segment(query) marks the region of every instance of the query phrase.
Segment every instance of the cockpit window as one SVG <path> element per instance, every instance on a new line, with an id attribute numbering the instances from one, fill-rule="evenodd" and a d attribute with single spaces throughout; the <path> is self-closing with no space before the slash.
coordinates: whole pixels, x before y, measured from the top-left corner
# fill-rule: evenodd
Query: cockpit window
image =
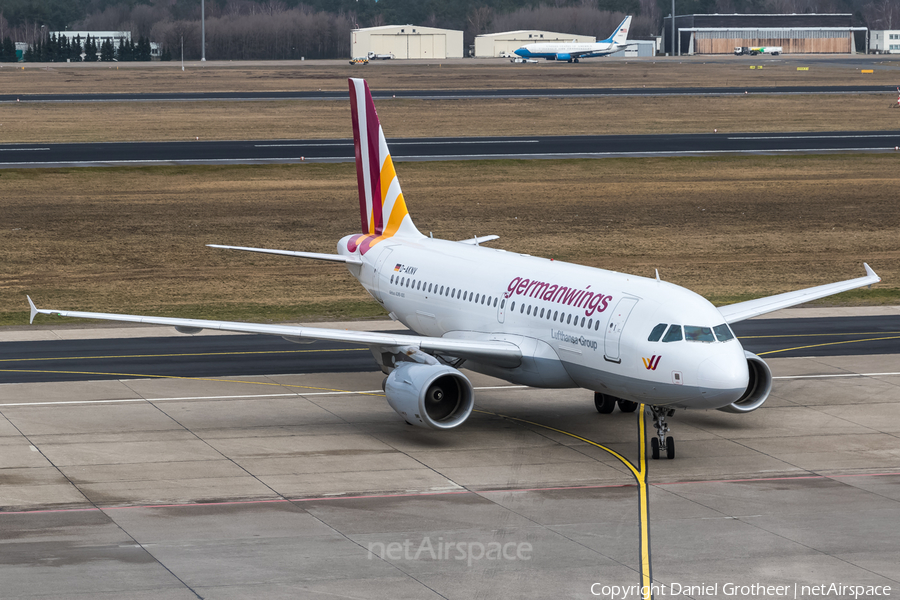
<path id="1" fill-rule="evenodd" d="M 671 325 L 669 329 L 663 339 L 663 343 L 680 341 L 683 339 L 682 334 L 682 329 L 680 325 Z"/>
<path id="2" fill-rule="evenodd" d="M 713 329 L 718 340 L 718 341 L 723 342 L 734 339 L 734 335 L 726 323 L 714 327 Z"/>
<path id="3" fill-rule="evenodd" d="M 649 336 L 648 339 L 649 342 L 657 342 L 659 341 L 667 326 L 668 325 L 664 323 L 660 323 L 654 327 Z"/>
<path id="4" fill-rule="evenodd" d="M 715 340 L 711 327 L 689 326 L 684 326 L 684 333 L 686 341 L 711 342 L 715 342 Z"/>

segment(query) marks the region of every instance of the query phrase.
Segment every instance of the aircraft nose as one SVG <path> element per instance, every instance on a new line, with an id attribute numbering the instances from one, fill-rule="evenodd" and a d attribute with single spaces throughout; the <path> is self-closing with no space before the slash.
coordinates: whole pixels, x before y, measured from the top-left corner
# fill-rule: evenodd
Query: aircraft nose
<path id="1" fill-rule="evenodd" d="M 729 404 L 740 398 L 748 386 L 749 380 L 749 371 L 746 359 L 741 355 L 723 352 L 706 359 L 699 364 L 698 371 L 698 382 L 704 399 L 712 407 Z"/>
<path id="2" fill-rule="evenodd" d="M 521 48 L 518 49 L 514 51 L 514 55 L 515 54 L 521 57 L 524 57 L 525 54 L 525 50 Z"/>

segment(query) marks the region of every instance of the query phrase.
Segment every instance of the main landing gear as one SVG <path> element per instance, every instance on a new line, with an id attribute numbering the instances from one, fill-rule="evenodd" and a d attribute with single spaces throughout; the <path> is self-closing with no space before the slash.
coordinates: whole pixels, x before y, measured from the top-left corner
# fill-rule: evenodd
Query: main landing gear
<path id="1" fill-rule="evenodd" d="M 675 449 L 674 438 L 670 436 L 665 435 L 670 431 L 665 419 L 674 414 L 674 409 L 670 409 L 664 407 L 650 406 L 653 417 L 655 427 L 657 431 L 657 437 L 651 439 L 651 455 L 654 460 L 659 459 L 661 450 L 665 452 L 667 459 L 674 459 L 675 455 Z"/>
<path id="2" fill-rule="evenodd" d="M 621 412 L 630 413 L 635 411 L 638 407 L 638 403 L 622 399 L 606 394 L 594 392 L 594 401 L 597 411 L 602 414 L 611 414 L 617 405 L 618 405 Z"/>

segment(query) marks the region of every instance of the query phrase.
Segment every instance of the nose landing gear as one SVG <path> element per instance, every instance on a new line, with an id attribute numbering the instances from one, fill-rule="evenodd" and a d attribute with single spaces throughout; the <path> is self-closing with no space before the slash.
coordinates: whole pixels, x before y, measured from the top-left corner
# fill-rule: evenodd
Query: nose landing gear
<path id="1" fill-rule="evenodd" d="M 674 409 L 670 409 L 664 407 L 650 406 L 651 411 L 657 433 L 657 437 L 651 439 L 651 455 L 654 460 L 659 459 L 661 450 L 665 452 L 667 459 L 674 459 L 675 455 L 675 449 L 674 438 L 666 435 L 670 431 L 665 419 L 674 414 Z"/>

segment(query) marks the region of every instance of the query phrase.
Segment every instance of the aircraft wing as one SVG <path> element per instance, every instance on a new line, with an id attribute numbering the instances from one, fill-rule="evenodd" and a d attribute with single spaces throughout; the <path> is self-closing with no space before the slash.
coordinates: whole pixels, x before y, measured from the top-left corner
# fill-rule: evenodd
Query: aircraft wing
<path id="1" fill-rule="evenodd" d="M 864 262 L 866 276 L 841 282 L 834 283 L 776 295 L 719 307 L 719 312 L 724 316 L 727 323 L 733 323 L 814 300 L 880 282 L 881 278 Z"/>
<path id="2" fill-rule="evenodd" d="M 133 315 L 38 309 L 29 296 L 30 322 L 39 314 L 54 315 L 65 317 L 116 321 L 173 326 L 181 333 L 194 334 L 204 329 L 273 335 L 298 339 L 339 341 L 359 344 L 377 348 L 416 348 L 429 354 L 439 354 L 475 360 L 503 367 L 517 367 L 521 362 L 522 353 L 519 347 L 509 342 L 485 340 L 462 340 L 399 334 L 279 325 Z"/>
<path id="3" fill-rule="evenodd" d="M 337 254 L 331 254 L 307 252 L 281 250 L 233 246 L 212 244 L 207 244 L 208 247 L 220 249 L 225 249 L 245 251 L 297 257 L 353 264 L 361 264 L 360 258 L 353 256 L 345 256 Z"/>

